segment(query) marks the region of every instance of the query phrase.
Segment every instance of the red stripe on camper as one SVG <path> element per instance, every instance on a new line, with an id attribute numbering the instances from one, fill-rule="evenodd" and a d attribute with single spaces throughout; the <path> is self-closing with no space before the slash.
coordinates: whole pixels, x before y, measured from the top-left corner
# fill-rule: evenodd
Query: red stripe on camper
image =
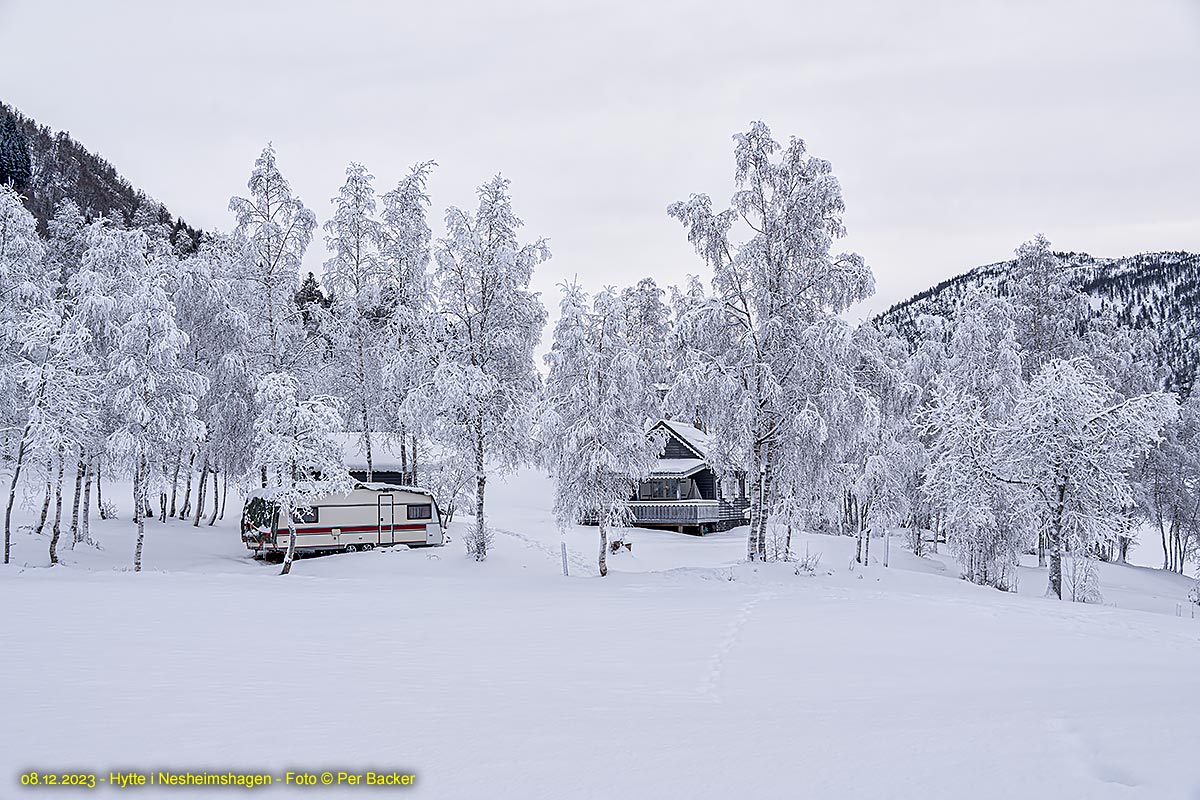
<path id="1" fill-rule="evenodd" d="M 377 532 L 381 526 L 377 525 L 355 526 L 345 526 L 325 527 L 305 528 L 297 527 L 297 535 L 314 534 L 331 534 L 335 528 L 342 533 L 371 532 Z M 414 525 L 393 525 L 391 529 L 397 531 L 408 530 L 421 530 L 425 528 L 425 524 L 418 524 Z M 286 535 L 286 530 L 281 528 L 279 532 Z"/>

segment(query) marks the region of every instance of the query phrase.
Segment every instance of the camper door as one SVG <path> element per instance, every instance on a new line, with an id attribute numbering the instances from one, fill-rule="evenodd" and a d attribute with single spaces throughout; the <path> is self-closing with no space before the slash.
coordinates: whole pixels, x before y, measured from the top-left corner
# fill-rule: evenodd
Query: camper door
<path id="1" fill-rule="evenodd" d="M 378 519 L 379 545 L 386 545 L 394 543 L 394 531 L 395 521 L 393 496 L 389 494 L 378 495 Z"/>

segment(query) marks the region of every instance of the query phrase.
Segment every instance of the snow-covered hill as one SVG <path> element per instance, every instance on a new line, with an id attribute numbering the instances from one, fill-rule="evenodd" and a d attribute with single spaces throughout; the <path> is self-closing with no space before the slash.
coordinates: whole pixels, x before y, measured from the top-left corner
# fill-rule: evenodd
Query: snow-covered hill
<path id="1" fill-rule="evenodd" d="M 1172 377 L 1172 388 L 1189 392 L 1200 361 L 1200 254 L 1181 252 L 1157 252 L 1119 258 L 1097 258 L 1084 253 L 1057 253 L 1063 268 L 1071 275 L 1073 283 L 1092 296 L 1092 313 L 1113 311 L 1121 324 L 1152 331 L 1157 337 L 1160 362 L 1166 365 Z M 971 287 L 982 286 L 1007 294 L 1014 260 L 981 266 L 932 287 L 889 309 L 879 316 L 880 321 L 895 324 L 902 333 L 912 339 L 916 337 L 916 321 L 921 314 L 949 316 Z"/>
<path id="2" fill-rule="evenodd" d="M 523 471 L 489 491 L 497 540 L 485 564 L 466 558 L 459 536 L 470 520 L 453 523 L 453 543 L 437 550 L 395 550 L 302 559 L 289 577 L 244 556 L 231 515 L 211 529 L 177 521 L 149 524 L 143 574 L 131 573 L 133 526 L 124 520 L 95 523 L 104 550 L 66 550 L 61 567 L 46 567 L 45 541 L 23 532 L 15 541 L 14 564 L 0 570 L 0 604 L 22 613 L 0 615 L 0 637 L 6 644 L 4 725 L 0 727 L 0 770 L 8 781 L 29 768 L 227 770 L 259 771 L 393 769 L 417 774 L 413 797 L 514 797 L 1133 798 L 1195 798 L 1200 782 L 1194 760 L 1192 699 L 1200 690 L 1200 619 L 1191 619 L 1184 599 L 1190 579 L 1141 567 L 1105 565 L 1101 585 L 1111 606 L 1086 606 L 1043 599 L 1044 575 L 1029 567 L 1015 596 L 957 581 L 949 558 L 918 559 L 892 543 L 888 567 L 851 568 L 852 540 L 808 535 L 799 548 L 821 556 L 815 574 L 797 574 L 793 564 L 742 565 L 743 530 L 697 538 L 652 530 L 635 533 L 633 551 L 610 559 L 610 577 L 596 578 L 594 528 L 568 531 L 571 577 L 563 578 L 544 476 Z M 325 797 L 358 797 L 364 789 L 331 787 L 310 792 Z M 209 796 L 205 791 L 172 790 L 172 796 Z M 302 793 L 276 787 L 272 797 Z"/>

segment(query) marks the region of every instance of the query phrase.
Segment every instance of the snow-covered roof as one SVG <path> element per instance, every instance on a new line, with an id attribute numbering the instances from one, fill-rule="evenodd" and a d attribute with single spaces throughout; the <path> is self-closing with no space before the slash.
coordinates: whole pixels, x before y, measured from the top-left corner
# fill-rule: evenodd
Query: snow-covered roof
<path id="1" fill-rule="evenodd" d="M 361 488 L 373 491 L 403 491 L 428 496 L 433 498 L 434 494 L 429 489 L 415 486 L 394 484 L 379 482 L 370 482 L 360 481 L 355 483 L 356 488 Z"/>
<path id="2" fill-rule="evenodd" d="M 381 482 L 375 482 L 355 481 L 353 487 L 374 491 L 403 491 L 427 496 L 431 498 L 435 497 L 432 491 L 426 488 L 416 486 L 393 484 Z M 258 488 L 245 493 L 245 501 L 255 498 L 270 498 L 271 490 Z"/>
<path id="3" fill-rule="evenodd" d="M 682 421 L 663 419 L 657 423 L 666 427 L 690 447 L 702 456 L 707 456 L 711 447 L 711 440 L 708 434 L 691 424 Z"/>
<path id="4" fill-rule="evenodd" d="M 650 473 L 651 477 L 686 477 L 705 468 L 706 462 L 702 459 L 690 458 L 692 459 L 670 458 L 656 461 Z"/>

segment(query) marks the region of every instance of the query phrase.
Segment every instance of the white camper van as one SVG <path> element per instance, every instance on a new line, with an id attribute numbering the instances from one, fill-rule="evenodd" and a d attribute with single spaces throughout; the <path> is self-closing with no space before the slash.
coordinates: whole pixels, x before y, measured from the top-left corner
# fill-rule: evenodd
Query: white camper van
<path id="1" fill-rule="evenodd" d="M 444 544 L 444 531 L 436 500 L 428 490 L 415 487 L 360 481 L 348 495 L 329 495 L 293 515 L 296 531 L 296 551 L 305 553 L 326 552 L 349 552 L 399 544 L 414 546 L 434 546 Z M 286 520 L 277 507 L 258 492 L 251 492 L 244 505 L 241 521 L 242 539 L 256 557 L 287 552 L 289 536 Z"/>

